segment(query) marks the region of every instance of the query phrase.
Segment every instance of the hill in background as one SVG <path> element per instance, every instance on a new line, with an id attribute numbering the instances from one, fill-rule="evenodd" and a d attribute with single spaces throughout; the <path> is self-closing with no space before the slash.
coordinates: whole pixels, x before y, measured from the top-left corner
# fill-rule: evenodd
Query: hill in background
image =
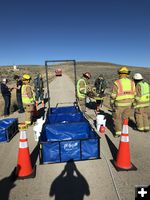
<path id="1" fill-rule="evenodd" d="M 84 72 L 88 71 L 92 74 L 92 78 L 91 83 L 93 84 L 95 79 L 99 74 L 103 74 L 107 82 L 108 87 L 106 91 L 107 98 L 105 102 L 107 106 L 109 104 L 109 100 L 110 90 L 111 90 L 113 81 L 117 79 L 118 77 L 117 70 L 122 66 L 126 66 L 124 65 L 119 65 L 111 63 L 101 62 L 88 62 L 83 61 L 83 62 L 76 62 L 77 80 Z M 13 66 L 1 66 L 0 69 L 0 81 L 4 78 L 8 78 L 9 82 L 10 85 L 16 84 L 15 83 L 12 77 L 16 74 L 21 76 L 26 73 L 31 75 L 33 81 L 37 73 L 41 73 L 43 77 L 44 80 L 46 81 L 45 65 L 18 65 L 16 70 L 13 69 Z M 50 79 L 55 77 L 55 69 L 59 67 L 62 68 L 64 74 L 65 72 L 74 82 L 74 72 L 73 63 L 69 62 L 67 63 L 52 63 L 48 68 L 48 76 Z M 137 67 L 127 66 L 131 72 L 130 77 L 132 78 L 133 74 L 138 72 L 142 74 L 145 80 L 150 83 L 150 78 L 149 80 L 150 74 L 150 68 L 141 67 Z M 13 91 L 12 94 L 12 104 L 11 102 L 12 107 L 11 109 L 13 112 L 14 105 L 16 105 L 15 95 L 15 91 Z M 0 102 L 2 106 L 1 105 L 0 113 L 1 115 L 3 108 L 3 101 L 1 95 L 0 96 Z M 46 83 L 45 86 L 46 88 Z"/>

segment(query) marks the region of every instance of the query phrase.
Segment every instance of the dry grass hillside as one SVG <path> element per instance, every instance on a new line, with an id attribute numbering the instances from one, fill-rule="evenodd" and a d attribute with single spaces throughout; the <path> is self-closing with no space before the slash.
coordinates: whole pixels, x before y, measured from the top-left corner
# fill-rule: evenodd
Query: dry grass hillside
<path id="1" fill-rule="evenodd" d="M 109 107 L 109 101 L 110 89 L 111 91 L 113 81 L 118 78 L 117 73 L 118 68 L 119 68 L 123 65 L 116 65 L 111 63 L 99 62 L 77 62 L 76 66 L 77 72 L 77 79 L 81 76 L 83 72 L 89 71 L 92 75 L 91 85 L 92 84 L 93 84 L 95 79 L 99 74 L 103 74 L 107 82 L 106 98 L 105 99 L 104 104 Z M 25 73 L 27 73 L 31 75 L 33 80 L 37 73 L 41 73 L 45 81 L 45 68 L 44 66 L 40 66 L 36 65 L 38 66 L 20 66 L 18 67 L 18 71 L 14 71 L 12 66 L 10 66 L 0 67 L 0 79 L 4 78 L 8 78 L 9 80 L 9 84 L 11 85 L 15 84 L 14 80 L 13 79 L 14 74 L 20 75 L 21 76 Z M 62 68 L 63 72 L 64 72 L 71 77 L 70 78 L 74 81 L 73 65 L 72 63 L 55 63 L 57 64 L 52 63 L 52 64 L 48 71 L 49 72 L 49 76 L 50 78 L 54 77 L 54 70 L 58 67 Z M 150 68 L 138 67 L 132 67 L 128 66 L 131 71 L 130 77 L 132 77 L 134 73 L 138 72 L 142 74 L 143 75 L 145 80 L 150 83 L 150 78 L 149 80 L 150 74 Z M 13 112 L 16 108 L 15 91 L 12 92 L 11 108 L 11 112 Z M 0 109 L 0 115 L 2 114 L 3 108 L 3 100 L 0 94 L 0 104 L 2 105 Z"/>

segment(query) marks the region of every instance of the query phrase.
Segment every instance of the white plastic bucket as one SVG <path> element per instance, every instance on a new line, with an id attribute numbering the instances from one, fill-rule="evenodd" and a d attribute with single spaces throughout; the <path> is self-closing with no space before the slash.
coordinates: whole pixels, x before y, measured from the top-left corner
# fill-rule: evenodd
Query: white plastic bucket
<path id="1" fill-rule="evenodd" d="M 98 132 L 99 130 L 101 125 L 104 125 L 102 126 L 106 127 L 106 120 L 104 115 L 97 115 L 96 118 L 96 125 Z"/>
<path id="2" fill-rule="evenodd" d="M 34 137 L 35 141 L 39 141 L 39 139 L 41 132 L 39 128 L 40 127 L 36 125 L 36 126 L 33 127 L 34 135 Z"/>
<path id="3" fill-rule="evenodd" d="M 39 141 L 39 137 L 40 137 L 43 125 L 45 121 L 45 118 L 44 121 L 41 117 L 40 119 L 37 119 L 36 124 L 33 128 L 35 141 Z"/>

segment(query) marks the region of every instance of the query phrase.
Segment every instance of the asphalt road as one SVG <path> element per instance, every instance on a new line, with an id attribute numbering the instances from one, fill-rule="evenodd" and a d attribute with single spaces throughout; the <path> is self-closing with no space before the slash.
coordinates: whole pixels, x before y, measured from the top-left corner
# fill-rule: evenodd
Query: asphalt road
<path id="1" fill-rule="evenodd" d="M 19 143 L 19 133 L 8 143 L 0 143 L 0 200 L 44 200 L 86 200 L 105 200 L 109 199 L 116 200 L 118 199 L 110 171 L 111 170 L 119 195 L 122 200 L 130 200 L 134 199 L 135 191 L 135 185 L 146 185 L 150 184 L 150 175 L 149 171 L 150 167 L 150 133 L 139 133 L 133 130 L 132 127 L 129 127 L 130 149 L 132 163 L 137 167 L 137 171 L 129 171 L 117 172 L 110 160 L 114 160 L 115 158 L 120 139 L 118 138 L 114 138 L 111 131 L 112 129 L 111 113 L 105 108 L 103 108 L 107 119 L 107 125 L 106 134 L 101 137 L 100 148 L 101 159 L 75 162 L 74 174 L 66 174 L 64 170 L 66 163 L 49 164 L 45 165 L 39 165 L 39 162 L 37 144 L 34 139 L 33 126 L 29 127 L 28 132 L 29 149 L 30 149 L 32 163 L 36 165 L 36 177 L 30 179 L 11 181 L 11 174 L 17 164 L 18 149 Z M 71 80 L 65 74 L 61 77 L 57 77 L 51 82 L 50 86 L 51 106 L 56 106 L 57 103 L 70 102 L 74 102 L 75 99 L 74 94 L 74 86 Z M 96 117 L 93 110 L 88 109 L 86 115 L 92 125 Z M 18 117 L 20 122 L 24 120 L 23 114 L 14 113 L 11 117 Z"/>

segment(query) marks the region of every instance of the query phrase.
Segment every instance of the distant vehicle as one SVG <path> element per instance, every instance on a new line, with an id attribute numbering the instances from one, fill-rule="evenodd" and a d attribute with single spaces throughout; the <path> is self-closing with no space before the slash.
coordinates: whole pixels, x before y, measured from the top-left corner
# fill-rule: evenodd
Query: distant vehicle
<path id="1" fill-rule="evenodd" d="M 55 70 L 55 75 L 58 76 L 62 76 L 62 70 L 63 69 L 59 68 Z"/>

